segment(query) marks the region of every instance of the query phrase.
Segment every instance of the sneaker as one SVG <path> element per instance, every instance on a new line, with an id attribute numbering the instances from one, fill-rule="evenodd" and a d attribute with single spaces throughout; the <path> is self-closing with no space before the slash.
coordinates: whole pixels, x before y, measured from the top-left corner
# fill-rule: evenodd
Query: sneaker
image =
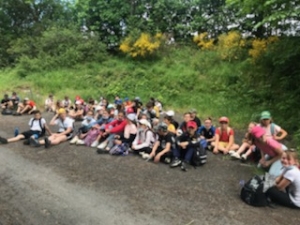
<path id="1" fill-rule="evenodd" d="M 25 140 L 24 140 L 23 144 L 26 145 L 30 145 L 30 141 L 31 140 L 27 139 Z"/>
<path id="2" fill-rule="evenodd" d="M 45 143 L 45 148 L 49 148 L 51 144 L 51 141 L 47 138 L 49 137 L 45 137 L 44 139 Z"/>
<path id="3" fill-rule="evenodd" d="M 235 159 L 240 159 L 241 158 L 239 154 L 235 152 L 236 153 L 231 154 L 231 157 Z"/>
<path id="4" fill-rule="evenodd" d="M 150 154 L 148 154 L 144 152 L 143 151 L 142 158 L 146 160 L 149 158 L 150 158 Z"/>
<path id="5" fill-rule="evenodd" d="M 106 145 L 107 147 L 107 142 L 103 141 L 105 142 L 103 142 L 96 147 L 99 149 L 105 149 Z"/>
<path id="6" fill-rule="evenodd" d="M 180 159 L 176 158 L 171 162 L 170 167 L 173 168 L 180 166 L 182 162 L 181 161 Z"/>
<path id="7" fill-rule="evenodd" d="M 236 152 L 234 150 L 230 150 L 228 153 L 230 155 L 232 155 Z"/>
<path id="8" fill-rule="evenodd" d="M 79 139 L 78 136 L 75 136 L 70 142 L 70 144 L 76 144 Z"/>
<path id="9" fill-rule="evenodd" d="M 3 144 L 7 144 L 8 143 L 7 139 L 0 137 L 0 142 Z"/>
<path id="10" fill-rule="evenodd" d="M 96 148 L 99 144 L 100 143 L 96 140 L 97 141 L 94 141 L 91 145 L 92 148 Z"/>
<path id="11" fill-rule="evenodd" d="M 29 140 L 30 145 L 34 147 L 39 147 L 40 145 L 38 140 L 33 137 L 32 136 Z"/>
<path id="12" fill-rule="evenodd" d="M 186 162 L 182 162 L 181 165 L 181 170 L 185 172 L 187 171 L 187 163 Z"/>
<path id="13" fill-rule="evenodd" d="M 241 156 L 241 160 L 242 162 L 246 162 L 247 158 L 246 154 L 242 154 Z"/>
<path id="14" fill-rule="evenodd" d="M 108 154 L 109 152 L 109 150 L 103 149 L 99 149 L 98 147 L 97 152 L 99 154 Z"/>
<path id="15" fill-rule="evenodd" d="M 77 140 L 76 145 L 84 145 L 85 144 L 84 140 Z"/>
<path id="16" fill-rule="evenodd" d="M 164 161 L 166 164 L 170 164 L 171 162 L 171 158 L 167 157 L 164 159 Z"/>

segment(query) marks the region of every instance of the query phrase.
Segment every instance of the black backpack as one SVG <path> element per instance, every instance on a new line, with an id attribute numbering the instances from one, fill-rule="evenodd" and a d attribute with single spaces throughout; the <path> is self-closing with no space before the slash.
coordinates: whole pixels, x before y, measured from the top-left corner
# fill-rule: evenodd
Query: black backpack
<path id="1" fill-rule="evenodd" d="M 200 166 L 204 165 L 207 161 L 207 154 L 206 149 L 202 147 L 202 145 L 198 144 L 200 145 L 196 148 L 194 150 L 191 162 L 191 164 L 195 166 L 196 168 L 196 166 Z"/>
<path id="2" fill-rule="evenodd" d="M 3 115 L 11 115 L 14 113 L 9 109 L 2 109 L 4 110 L 0 113 Z"/>
<path id="3" fill-rule="evenodd" d="M 46 131 L 45 126 L 43 128 L 42 123 L 42 121 L 41 123 L 42 118 L 39 119 L 39 124 L 42 131 L 41 132 L 41 137 L 45 135 Z M 33 118 L 31 122 L 31 126 L 29 127 L 32 127 L 34 122 L 36 119 Z"/>
<path id="4" fill-rule="evenodd" d="M 265 193 L 263 193 L 264 181 L 261 177 L 256 175 L 247 182 L 243 187 L 240 194 L 242 200 L 249 205 L 254 206 L 260 207 L 269 205 Z"/>

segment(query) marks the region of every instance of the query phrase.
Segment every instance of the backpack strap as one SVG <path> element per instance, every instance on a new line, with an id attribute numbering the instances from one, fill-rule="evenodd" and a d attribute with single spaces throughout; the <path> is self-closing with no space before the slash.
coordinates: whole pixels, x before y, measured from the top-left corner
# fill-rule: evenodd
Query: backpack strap
<path id="1" fill-rule="evenodd" d="M 230 136 L 230 134 L 231 128 L 229 127 L 227 127 L 227 135 Z M 219 130 L 220 134 L 222 134 L 222 131 L 220 127 L 216 128 Z"/>
<path id="2" fill-rule="evenodd" d="M 275 124 L 273 123 L 270 124 L 271 135 L 274 136 L 275 134 Z"/>

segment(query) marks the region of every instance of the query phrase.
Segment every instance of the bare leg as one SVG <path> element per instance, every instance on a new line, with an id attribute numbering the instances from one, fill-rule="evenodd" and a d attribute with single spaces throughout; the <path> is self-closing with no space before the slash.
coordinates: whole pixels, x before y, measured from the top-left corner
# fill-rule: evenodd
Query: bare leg
<path id="1" fill-rule="evenodd" d="M 245 152 L 246 149 L 250 147 L 250 145 L 248 143 L 244 142 L 237 151 L 238 154 L 243 154 L 241 153 Z"/>
<path id="2" fill-rule="evenodd" d="M 30 110 L 31 107 L 28 105 L 26 105 L 20 113 L 23 114 L 27 111 Z"/>
<path id="3" fill-rule="evenodd" d="M 8 143 L 15 142 L 21 140 L 25 138 L 25 136 L 21 134 L 18 135 L 18 136 L 11 138 L 7 139 Z"/>

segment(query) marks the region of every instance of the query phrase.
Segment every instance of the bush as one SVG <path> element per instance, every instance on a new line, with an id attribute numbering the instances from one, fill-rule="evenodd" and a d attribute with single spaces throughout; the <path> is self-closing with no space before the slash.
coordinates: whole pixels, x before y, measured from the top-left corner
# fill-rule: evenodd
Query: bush
<path id="1" fill-rule="evenodd" d="M 62 29 L 54 27 L 44 32 L 38 37 L 30 37 L 19 39 L 13 42 L 12 46 L 9 50 L 9 53 L 16 58 L 17 66 L 20 76 L 25 76 L 29 73 L 52 69 L 56 68 L 71 67 L 78 63 L 83 63 L 96 61 L 100 62 L 106 59 L 106 49 L 104 45 L 98 41 L 97 36 L 84 36 L 79 32 L 73 29 Z"/>

